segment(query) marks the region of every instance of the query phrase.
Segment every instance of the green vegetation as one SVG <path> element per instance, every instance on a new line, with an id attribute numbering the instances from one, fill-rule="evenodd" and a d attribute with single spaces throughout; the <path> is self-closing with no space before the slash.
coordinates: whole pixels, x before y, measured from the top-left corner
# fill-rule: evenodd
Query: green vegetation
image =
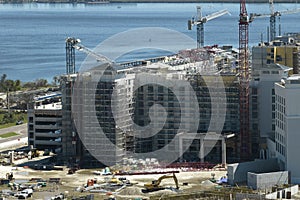
<path id="1" fill-rule="evenodd" d="M 6 93 L 9 92 L 17 91 L 22 90 L 32 90 L 41 88 L 50 87 L 51 86 L 46 79 L 40 79 L 34 80 L 36 81 L 22 83 L 20 80 L 15 80 L 7 79 L 7 75 L 6 74 L 2 74 L 0 80 L 0 92 Z M 53 80 L 53 85 L 56 85 L 57 81 L 57 77 L 54 77 Z"/>
<path id="2" fill-rule="evenodd" d="M 23 123 L 27 123 L 27 113 L 23 112 L 14 112 L 0 111 L 0 129 L 3 128 L 12 127 L 10 126 L 15 126 L 17 121 L 23 121 Z"/>
<path id="3" fill-rule="evenodd" d="M 20 135 L 14 132 L 9 132 L 1 135 L 0 134 L 0 138 L 7 138 L 12 137 L 18 135 Z"/>
<path id="4" fill-rule="evenodd" d="M 53 81 L 52 84 L 48 84 L 48 81 L 45 79 L 38 79 L 34 81 L 30 82 L 24 82 L 24 83 L 19 80 L 13 80 L 7 79 L 7 75 L 6 74 L 2 74 L 1 76 L 0 74 L 0 93 L 2 93 L 0 97 L 0 108 L 7 108 L 9 112 L 11 107 L 12 108 L 20 110 L 26 110 L 27 108 L 27 104 L 33 100 L 33 96 L 37 93 L 38 93 L 42 92 L 40 90 L 44 91 L 48 91 L 50 88 L 53 92 L 53 88 L 58 88 L 57 86 L 59 79 L 59 77 L 53 77 Z"/>
<path id="5" fill-rule="evenodd" d="M 7 92 L 16 91 L 21 89 L 21 81 L 19 80 L 14 81 L 9 79 L 5 79 L 7 78 L 7 75 L 5 74 L 3 74 L 0 79 L 0 92 Z"/>

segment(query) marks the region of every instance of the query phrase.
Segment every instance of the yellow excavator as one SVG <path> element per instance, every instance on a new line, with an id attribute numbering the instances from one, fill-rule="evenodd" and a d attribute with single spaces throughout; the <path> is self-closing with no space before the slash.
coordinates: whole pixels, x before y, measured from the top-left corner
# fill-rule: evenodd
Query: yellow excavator
<path id="1" fill-rule="evenodd" d="M 173 178 L 176 186 L 177 191 L 179 189 L 178 182 L 178 180 L 174 172 L 173 175 L 164 175 L 159 178 L 156 180 L 154 180 L 150 183 L 148 183 L 144 184 L 145 189 L 142 189 L 143 194 L 144 193 L 156 191 L 160 190 L 164 190 L 166 188 L 161 186 L 160 185 L 160 184 L 163 179 L 172 178 Z"/>

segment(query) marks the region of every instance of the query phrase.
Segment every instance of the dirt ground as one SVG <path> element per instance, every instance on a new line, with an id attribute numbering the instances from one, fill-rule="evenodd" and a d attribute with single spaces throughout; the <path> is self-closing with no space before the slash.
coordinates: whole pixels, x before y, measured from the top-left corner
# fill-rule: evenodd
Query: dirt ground
<path id="1" fill-rule="evenodd" d="M 174 180 L 171 178 L 162 180 L 161 185 L 170 189 L 167 189 L 149 193 L 142 193 L 141 191 L 145 183 L 149 183 L 153 180 L 157 179 L 164 174 L 154 175 L 141 175 L 119 176 L 114 176 L 117 178 L 124 177 L 132 183 L 132 186 L 127 186 L 119 191 L 110 193 L 105 192 L 101 193 L 93 193 L 95 198 L 93 199 L 107 199 L 109 195 L 113 195 L 118 199 L 148 199 L 152 196 L 162 196 L 172 194 L 190 192 L 196 192 L 202 190 L 206 190 L 215 186 L 214 184 L 201 183 L 202 181 L 210 179 L 213 172 L 216 179 L 226 175 L 226 171 L 198 171 L 196 172 L 185 172 L 175 173 L 178 180 L 180 189 L 175 191 L 171 189 L 175 187 Z M 51 197 L 60 193 L 64 193 L 68 195 L 68 197 L 77 197 L 87 195 L 91 193 L 75 191 L 77 188 L 86 184 L 88 179 L 97 179 L 97 183 L 101 184 L 111 179 L 112 176 L 93 175 L 93 171 L 100 169 L 83 170 L 79 170 L 75 173 L 70 175 L 67 174 L 67 167 L 62 171 L 48 171 L 34 170 L 27 168 L 19 167 L 16 169 L 9 166 L 0 166 L 0 178 L 5 178 L 7 172 L 8 173 L 13 172 L 15 180 L 28 180 L 32 178 L 41 178 L 45 180 L 49 180 L 49 178 L 60 178 L 61 182 L 58 184 L 49 183 L 46 188 L 41 188 L 40 191 L 34 192 L 33 199 L 50 199 Z M 0 189 L 9 189 L 6 185 L 2 185 Z"/>

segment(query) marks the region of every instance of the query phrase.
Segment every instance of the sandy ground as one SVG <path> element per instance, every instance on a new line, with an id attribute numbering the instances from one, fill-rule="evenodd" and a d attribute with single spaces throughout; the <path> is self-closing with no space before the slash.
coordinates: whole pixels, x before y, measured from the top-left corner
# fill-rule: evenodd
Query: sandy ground
<path id="1" fill-rule="evenodd" d="M 50 178 L 61 178 L 61 184 L 57 186 L 51 186 L 46 190 L 42 192 L 38 192 L 34 193 L 34 199 L 48 199 L 56 194 L 63 193 L 66 191 L 70 194 L 78 196 L 79 195 L 85 195 L 90 194 L 85 192 L 83 193 L 75 192 L 75 189 L 86 184 L 88 179 L 97 179 L 97 183 L 103 183 L 108 180 L 110 180 L 112 176 L 104 176 L 94 175 L 92 172 L 96 169 L 92 170 L 80 170 L 73 174 L 68 176 L 66 167 L 63 171 L 44 171 L 28 169 L 28 168 L 19 167 L 16 169 L 9 166 L 0 166 L 0 178 L 5 178 L 7 172 L 8 173 L 13 172 L 16 180 L 24 179 L 28 180 L 31 178 L 42 178 L 46 180 Z M 153 180 L 157 179 L 164 174 L 156 175 L 142 175 L 120 176 L 116 176 L 116 178 L 122 177 L 126 177 L 129 181 L 135 185 L 132 186 L 128 186 L 116 193 L 113 194 L 120 199 L 148 198 L 153 195 L 164 195 L 171 194 L 179 192 L 191 191 L 195 191 L 201 189 L 207 189 L 210 187 L 214 187 L 214 185 L 204 185 L 200 183 L 203 181 L 211 178 L 211 173 L 214 173 L 216 179 L 226 175 L 226 171 L 203 171 L 199 172 L 185 172 L 175 173 L 178 180 L 180 189 L 177 191 L 168 190 L 168 189 L 155 192 L 147 193 L 145 194 L 141 192 L 145 183 L 149 183 Z M 161 185 L 168 188 L 175 188 L 174 180 L 171 178 L 162 180 Z M 99 194 L 95 192 L 95 199 L 104 199 L 108 197 L 105 193 Z M 183 186 L 183 183 L 188 183 L 187 185 Z"/>

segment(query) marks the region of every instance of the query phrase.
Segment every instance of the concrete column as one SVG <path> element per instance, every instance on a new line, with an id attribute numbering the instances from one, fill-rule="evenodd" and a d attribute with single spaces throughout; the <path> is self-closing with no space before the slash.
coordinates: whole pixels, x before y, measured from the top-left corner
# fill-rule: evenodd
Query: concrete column
<path id="1" fill-rule="evenodd" d="M 180 162 L 183 162 L 183 138 L 179 136 L 179 148 Z"/>
<path id="2" fill-rule="evenodd" d="M 225 165 L 226 165 L 226 144 L 225 139 L 223 136 L 221 140 L 222 146 L 222 164 Z"/>
<path id="3" fill-rule="evenodd" d="M 200 161 L 203 162 L 204 162 L 204 139 L 201 135 L 200 140 Z"/>

